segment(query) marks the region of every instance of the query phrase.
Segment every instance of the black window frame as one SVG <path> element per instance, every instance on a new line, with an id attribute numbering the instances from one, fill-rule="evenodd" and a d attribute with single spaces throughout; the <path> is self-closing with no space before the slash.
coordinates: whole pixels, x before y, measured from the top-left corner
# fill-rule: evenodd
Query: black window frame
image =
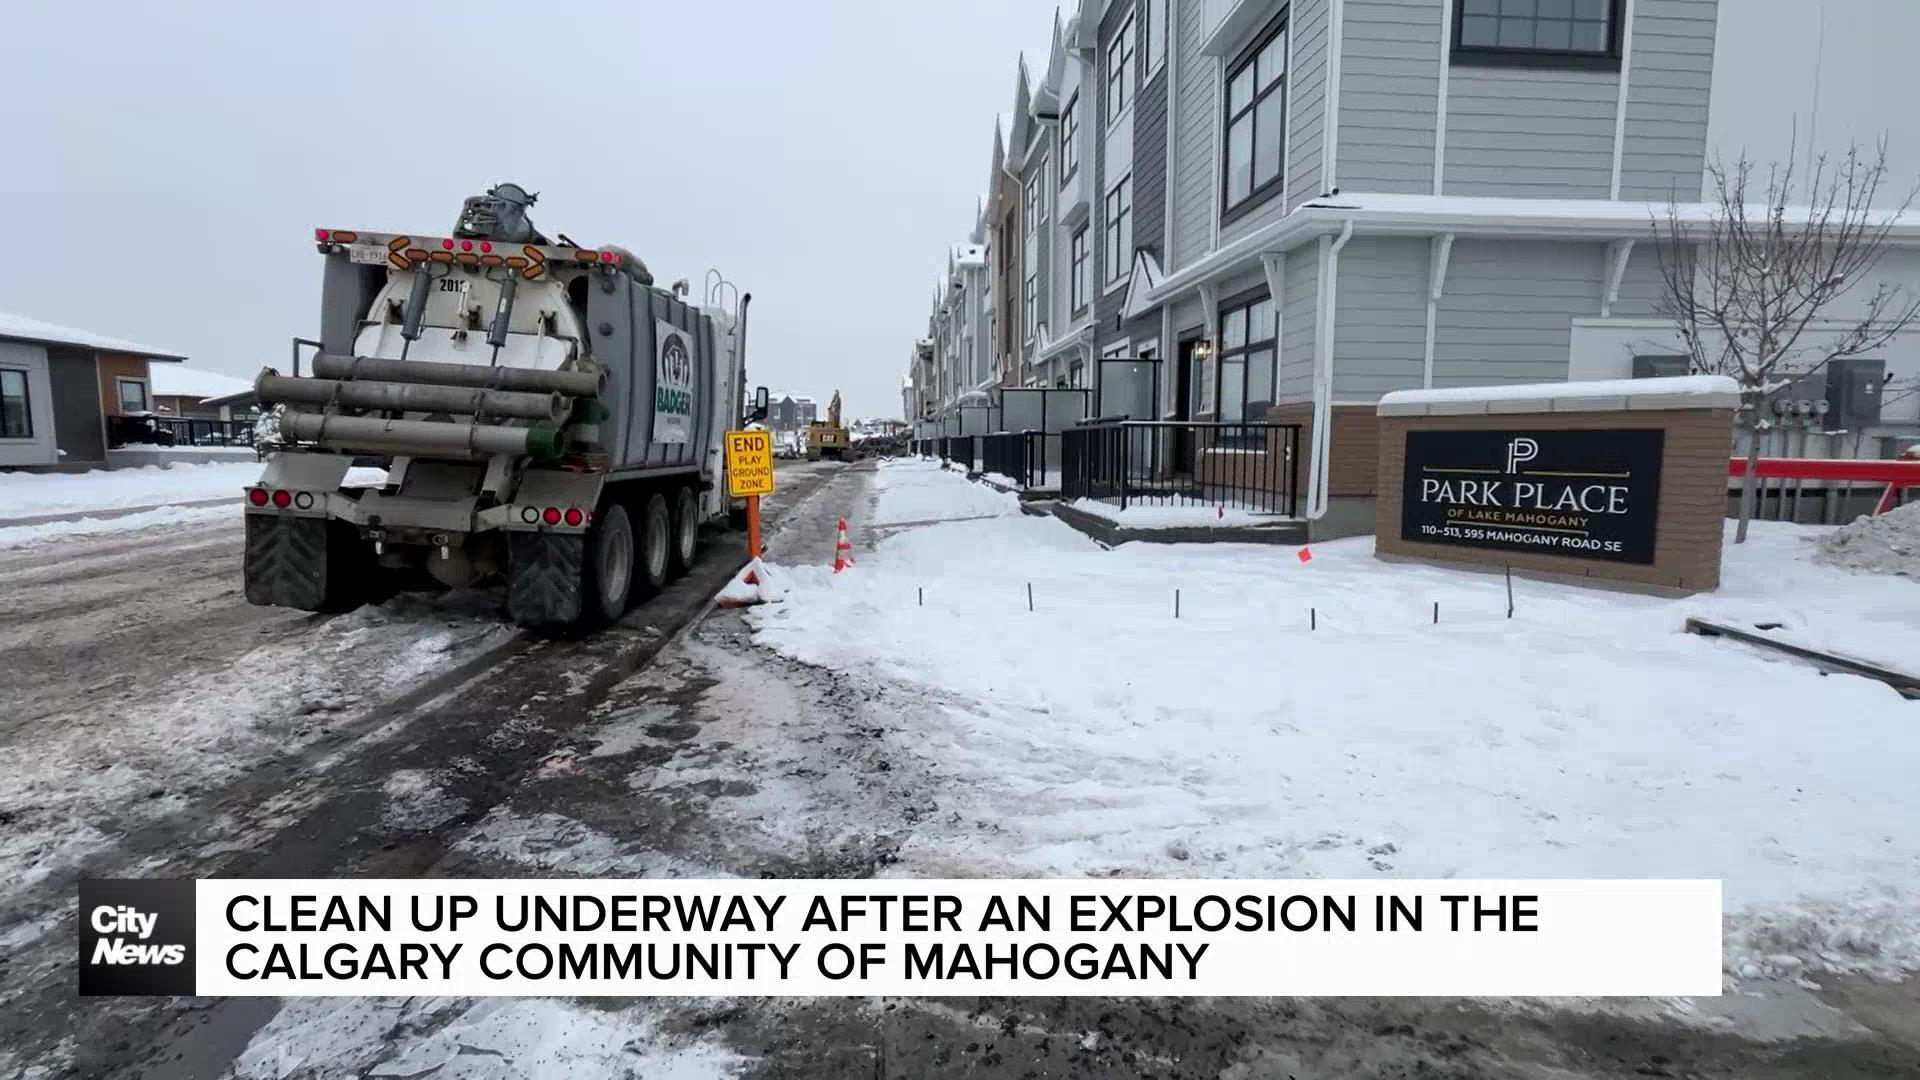
<path id="1" fill-rule="evenodd" d="M 1607 7 L 1607 31 L 1605 44 L 1601 50 L 1554 49 L 1534 47 L 1462 45 L 1462 37 L 1467 16 L 1465 0 L 1455 0 L 1450 42 L 1450 63 L 1472 66 L 1509 67 L 1605 71 L 1618 71 L 1622 63 L 1624 0 L 1604 0 Z"/>
<path id="2" fill-rule="evenodd" d="M 0 439 L 34 439 L 34 430 L 31 394 L 31 371 L 23 368 L 9 367 L 0 367 Z M 24 422 L 24 430 L 18 433 L 7 431 L 4 405 L 7 395 L 5 389 L 5 377 L 9 375 L 17 375 L 19 379 L 19 399 L 21 403 L 20 415 Z"/>
<path id="3" fill-rule="evenodd" d="M 1063 165 L 1058 185 L 1063 186 L 1078 173 L 1078 139 L 1080 119 L 1078 113 L 1080 97 L 1077 89 L 1062 110 L 1060 122 L 1060 155 Z"/>
<path id="4" fill-rule="evenodd" d="M 1272 375 L 1267 406 L 1271 410 L 1279 390 L 1279 307 L 1266 288 L 1257 288 L 1231 297 L 1220 303 L 1216 313 L 1216 325 L 1220 327 L 1220 338 L 1209 361 L 1213 368 L 1214 406 L 1212 414 L 1219 423 L 1262 423 L 1267 417 L 1249 417 L 1247 413 L 1250 400 L 1248 393 L 1252 380 L 1246 376 L 1245 357 L 1261 350 L 1270 351 Z M 1236 421 L 1224 421 L 1224 373 L 1227 360 L 1237 357 L 1241 359 L 1242 371 L 1240 406 L 1241 418 Z M 1254 339 L 1250 321 L 1251 309 L 1263 302 L 1269 302 L 1273 310 L 1272 337 Z M 1245 311 L 1248 315 L 1249 325 L 1247 338 L 1241 345 L 1230 348 L 1226 346 L 1225 324 L 1229 315 Z"/>
<path id="5" fill-rule="evenodd" d="M 1090 224 L 1083 223 L 1073 234 L 1070 241 L 1070 267 L 1069 290 L 1070 309 L 1074 316 L 1086 310 L 1091 302 L 1090 277 Z"/>
<path id="6" fill-rule="evenodd" d="M 1221 106 L 1220 181 L 1221 219 L 1223 224 L 1233 221 L 1263 204 L 1285 188 L 1288 174 L 1288 137 L 1291 67 L 1290 56 L 1279 80 L 1263 91 L 1256 85 L 1246 106 L 1238 110 L 1232 109 L 1230 88 L 1235 78 L 1255 64 L 1262 50 L 1279 36 L 1289 31 L 1289 12 L 1283 12 L 1238 53 L 1226 67 L 1219 88 Z M 1249 117 L 1250 131 L 1257 122 L 1256 112 L 1261 103 L 1275 94 L 1280 95 L 1282 123 L 1279 170 L 1273 178 L 1250 187 L 1249 192 L 1237 201 L 1230 198 L 1231 164 L 1229 150 L 1234 122 L 1242 116 Z M 1259 144 L 1256 130 L 1250 140 L 1250 152 Z"/>
<path id="7" fill-rule="evenodd" d="M 1107 256 L 1107 273 L 1101 283 L 1103 290 L 1124 278 L 1131 269 L 1133 258 L 1132 229 L 1134 193 L 1131 171 L 1114 183 L 1102 198 L 1103 255 Z M 1126 194 L 1123 207 L 1116 211 L 1116 197 L 1124 190 Z"/>

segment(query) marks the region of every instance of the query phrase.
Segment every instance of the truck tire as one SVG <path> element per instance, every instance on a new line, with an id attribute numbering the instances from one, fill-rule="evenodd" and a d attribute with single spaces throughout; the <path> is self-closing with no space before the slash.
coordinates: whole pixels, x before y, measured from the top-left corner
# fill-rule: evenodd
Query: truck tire
<path id="1" fill-rule="evenodd" d="M 631 599 L 636 555 L 635 540 L 629 517 L 624 507 L 616 502 L 609 502 L 597 515 L 588 535 L 583 569 L 582 606 L 587 622 L 596 625 L 610 624 L 626 613 Z"/>
<path id="2" fill-rule="evenodd" d="M 679 491 L 673 513 L 673 547 L 670 573 L 676 577 L 684 574 L 691 568 L 697 555 L 700 522 L 697 496 L 692 487 L 683 487 Z"/>
<path id="3" fill-rule="evenodd" d="M 642 515 L 639 555 L 639 569 L 641 581 L 649 594 L 659 591 L 667 582 L 671 558 L 672 536 L 671 518 L 665 497 L 657 492 L 647 497 Z"/>
<path id="4" fill-rule="evenodd" d="M 508 614 L 516 625 L 528 628 L 553 627 L 578 622 L 583 606 L 583 569 L 586 559 L 586 537 L 575 534 L 555 534 L 532 532 L 508 533 Z"/>
<path id="5" fill-rule="evenodd" d="M 350 527 L 323 519 L 263 514 L 246 514 L 243 562 L 244 593 L 249 603 L 260 606 L 276 606 L 315 612 L 346 611 L 359 603 L 363 560 L 354 558 L 360 540 Z"/>

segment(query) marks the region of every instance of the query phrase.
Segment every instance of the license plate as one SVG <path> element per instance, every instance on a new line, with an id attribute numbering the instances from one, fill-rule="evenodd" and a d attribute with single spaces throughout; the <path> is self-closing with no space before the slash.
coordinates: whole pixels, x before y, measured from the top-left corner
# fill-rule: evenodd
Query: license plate
<path id="1" fill-rule="evenodd" d="M 384 246 L 374 245 L 347 245 L 351 263 L 369 265 L 382 265 L 387 263 L 388 250 Z"/>

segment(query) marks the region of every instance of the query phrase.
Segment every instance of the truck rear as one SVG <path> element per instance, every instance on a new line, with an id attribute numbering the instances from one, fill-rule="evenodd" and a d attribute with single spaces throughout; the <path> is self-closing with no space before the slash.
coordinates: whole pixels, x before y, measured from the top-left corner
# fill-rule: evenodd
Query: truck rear
<path id="1" fill-rule="evenodd" d="M 255 392 L 277 419 L 260 482 L 247 490 L 244 577 L 249 602 L 311 610 L 343 609 L 414 582 L 460 587 L 504 579 L 508 616 L 524 627 L 606 623 L 692 565 L 703 525 L 724 520 L 730 509 L 721 475 L 723 434 L 742 422 L 746 296 L 727 307 L 725 284 L 709 288 L 705 305 L 689 303 L 684 284 L 661 290 L 642 263 L 623 247 L 552 243 L 525 218 L 533 197 L 514 185 L 502 185 L 468 203 L 450 236 L 335 229 L 315 230 L 324 263 L 321 328 L 310 375 L 290 374 L 262 371 Z"/>

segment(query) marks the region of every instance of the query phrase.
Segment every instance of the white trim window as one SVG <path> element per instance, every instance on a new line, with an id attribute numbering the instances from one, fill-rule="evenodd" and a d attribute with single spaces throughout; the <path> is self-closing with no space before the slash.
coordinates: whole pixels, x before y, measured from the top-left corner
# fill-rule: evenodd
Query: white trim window
<path id="1" fill-rule="evenodd" d="M 118 403 L 121 415 L 131 415 L 149 412 L 151 408 L 147 382 L 142 379 L 123 377 L 117 377 L 116 382 Z"/>
<path id="2" fill-rule="evenodd" d="M 28 370 L 16 368 L 0 368 L 0 439 L 30 439 L 34 437 Z"/>
<path id="3" fill-rule="evenodd" d="M 1024 195 L 1024 234 L 1030 241 L 1048 221 L 1045 193 L 1046 162 L 1043 158 L 1039 165 L 1026 180 Z"/>
<path id="4" fill-rule="evenodd" d="M 1120 179 L 1108 192 L 1104 201 L 1103 218 L 1106 283 L 1110 284 L 1126 276 L 1132 265 L 1132 224 L 1133 198 L 1131 173 Z"/>
<path id="5" fill-rule="evenodd" d="M 1034 340 L 1039 317 L 1038 304 L 1038 267 L 1032 267 L 1025 278 L 1023 289 L 1023 314 L 1024 340 L 1031 344 Z"/>
<path id="6" fill-rule="evenodd" d="M 1078 160 L 1079 124 L 1079 95 L 1077 90 L 1067 103 L 1061 114 L 1060 131 L 1061 183 L 1063 184 L 1076 173 Z"/>
<path id="7" fill-rule="evenodd" d="M 1129 13 L 1110 40 L 1105 51 L 1105 82 L 1106 88 L 1105 117 L 1106 125 L 1110 128 L 1125 115 L 1133 100 L 1135 88 L 1136 32 L 1135 16 Z"/>

